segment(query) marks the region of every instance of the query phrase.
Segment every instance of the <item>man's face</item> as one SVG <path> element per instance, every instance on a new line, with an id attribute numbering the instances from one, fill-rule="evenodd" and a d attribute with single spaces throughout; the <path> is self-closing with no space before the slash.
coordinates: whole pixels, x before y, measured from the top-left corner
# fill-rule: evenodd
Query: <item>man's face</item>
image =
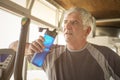
<path id="1" fill-rule="evenodd" d="M 64 35 L 66 42 L 78 43 L 76 42 L 78 41 L 82 41 L 85 37 L 86 39 L 87 34 L 86 36 L 86 29 L 83 28 L 83 25 L 81 17 L 79 13 L 77 12 L 73 12 L 75 13 L 72 13 L 66 16 L 64 20 Z"/>

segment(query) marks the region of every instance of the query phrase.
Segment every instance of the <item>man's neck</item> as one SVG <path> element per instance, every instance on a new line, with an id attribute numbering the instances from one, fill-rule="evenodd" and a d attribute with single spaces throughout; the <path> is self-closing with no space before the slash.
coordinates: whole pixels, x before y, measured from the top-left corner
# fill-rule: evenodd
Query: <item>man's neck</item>
<path id="1" fill-rule="evenodd" d="M 81 50 L 83 47 L 84 49 L 84 47 L 87 43 L 87 41 L 82 42 L 76 43 L 75 42 L 71 44 L 69 43 L 67 43 L 67 48 L 71 50 Z"/>

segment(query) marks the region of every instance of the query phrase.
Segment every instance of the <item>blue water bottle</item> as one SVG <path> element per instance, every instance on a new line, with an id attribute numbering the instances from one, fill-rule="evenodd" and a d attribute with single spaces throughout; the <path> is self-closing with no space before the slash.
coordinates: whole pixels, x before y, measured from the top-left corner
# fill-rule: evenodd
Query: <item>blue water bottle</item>
<path id="1" fill-rule="evenodd" d="M 52 30 L 54 31 L 49 31 L 47 28 L 46 34 L 45 32 L 44 37 L 45 41 L 43 43 L 45 47 L 46 48 L 42 51 L 44 52 L 39 53 L 35 53 L 31 61 L 32 63 L 33 64 L 39 67 L 41 67 L 44 63 L 44 61 L 46 57 L 50 50 L 51 46 L 52 46 L 54 41 L 57 34 L 56 29 Z"/>

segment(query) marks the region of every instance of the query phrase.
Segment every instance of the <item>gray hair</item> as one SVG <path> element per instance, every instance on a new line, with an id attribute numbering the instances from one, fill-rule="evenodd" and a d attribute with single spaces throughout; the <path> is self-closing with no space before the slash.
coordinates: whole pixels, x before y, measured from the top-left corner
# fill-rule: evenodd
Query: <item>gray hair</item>
<path id="1" fill-rule="evenodd" d="M 70 14 L 75 12 L 79 12 L 82 19 L 83 24 L 85 28 L 90 26 L 90 27 L 94 26 L 95 22 L 95 18 L 91 15 L 91 13 L 84 9 L 83 8 L 73 7 L 74 8 L 70 8 L 70 9 L 66 11 L 64 16 L 66 16 Z"/>

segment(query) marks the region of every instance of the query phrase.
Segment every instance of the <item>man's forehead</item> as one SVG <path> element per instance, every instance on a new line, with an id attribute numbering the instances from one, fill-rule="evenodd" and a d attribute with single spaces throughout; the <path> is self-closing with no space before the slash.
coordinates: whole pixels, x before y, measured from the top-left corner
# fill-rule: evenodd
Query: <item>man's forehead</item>
<path id="1" fill-rule="evenodd" d="M 76 13 L 76 11 L 74 12 L 66 13 L 65 16 L 74 15 L 78 16 L 82 14 L 81 13 L 77 11 Z"/>
<path id="2" fill-rule="evenodd" d="M 76 12 L 72 12 L 74 13 L 70 13 L 64 16 L 64 19 L 81 19 L 81 17 L 80 13 Z"/>
<path id="3" fill-rule="evenodd" d="M 72 21 L 82 21 L 81 17 L 80 16 L 74 17 L 68 17 L 68 16 L 64 18 L 64 22 L 65 20 Z"/>

